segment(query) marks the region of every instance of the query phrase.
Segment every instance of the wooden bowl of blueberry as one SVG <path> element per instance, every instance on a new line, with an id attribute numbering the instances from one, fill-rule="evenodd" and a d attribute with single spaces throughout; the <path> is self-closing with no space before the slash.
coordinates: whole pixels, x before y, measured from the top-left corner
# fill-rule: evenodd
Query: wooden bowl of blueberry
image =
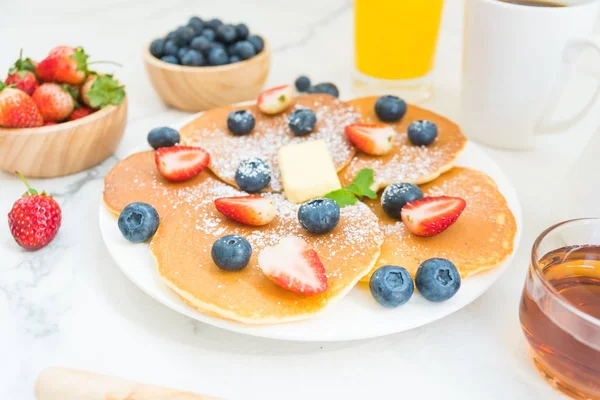
<path id="1" fill-rule="evenodd" d="M 146 69 L 153 87 L 166 104 L 185 111 L 196 112 L 256 98 L 263 87 L 269 72 L 271 53 L 268 43 L 260 36 L 251 33 L 245 24 L 225 24 L 218 19 L 204 20 L 198 17 L 192 17 L 186 25 L 178 27 L 163 38 L 153 40 L 147 47 L 144 55 Z"/>

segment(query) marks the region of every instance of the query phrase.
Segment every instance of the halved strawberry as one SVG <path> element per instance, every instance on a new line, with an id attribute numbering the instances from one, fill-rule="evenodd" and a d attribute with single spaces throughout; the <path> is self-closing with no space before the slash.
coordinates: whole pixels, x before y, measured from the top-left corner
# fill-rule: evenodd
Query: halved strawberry
<path id="1" fill-rule="evenodd" d="M 407 229 L 412 233 L 419 236 L 433 236 L 439 234 L 453 224 L 458 218 L 466 207 L 466 203 L 464 199 L 456 197 L 442 196 L 437 197 L 426 197 L 409 203 L 404 206 L 401 211 L 401 218 Z"/>
<path id="2" fill-rule="evenodd" d="M 326 271 L 315 250 L 310 247 L 307 242 L 300 238 L 296 237 L 285 237 L 276 245 L 264 249 L 259 253 L 258 260 L 259 267 L 267 277 L 280 287 L 297 293 L 309 295 L 318 294 L 327 290 L 328 286 Z"/>
<path id="3" fill-rule="evenodd" d="M 265 225 L 272 221 L 276 214 L 276 208 L 272 199 L 256 195 L 249 196 L 227 197 L 214 200 L 215 208 L 221 213 L 227 217 L 235 221 L 246 225 L 257 226 Z"/>
<path id="4" fill-rule="evenodd" d="M 257 105 L 258 109 L 263 113 L 271 115 L 282 112 L 289 107 L 293 100 L 294 91 L 290 85 L 283 85 L 264 91 L 258 96 Z"/>
<path id="5" fill-rule="evenodd" d="M 345 132 L 354 145 L 362 151 L 368 154 L 375 155 L 383 155 L 387 153 L 392 149 L 393 141 L 396 132 L 391 126 L 379 123 L 355 123 L 345 127 Z"/>
<path id="6" fill-rule="evenodd" d="M 210 156 L 207 151 L 199 147 L 178 146 L 158 148 L 155 152 L 155 159 L 156 165 L 160 173 L 167 179 L 171 181 L 183 181 L 192 178 L 200 173 L 210 162 Z"/>

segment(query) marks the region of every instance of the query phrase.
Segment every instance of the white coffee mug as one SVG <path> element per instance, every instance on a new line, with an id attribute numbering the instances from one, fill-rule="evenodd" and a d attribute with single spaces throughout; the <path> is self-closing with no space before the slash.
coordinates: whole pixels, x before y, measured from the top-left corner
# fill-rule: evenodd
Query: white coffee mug
<path id="1" fill-rule="evenodd" d="M 591 36 L 600 8 L 600 0 L 554 0 L 565 7 L 541 7 L 522 5 L 496 0 L 467 0 L 465 14 L 461 125 L 466 135 L 473 140 L 496 147 L 511 149 L 525 149 L 534 147 L 536 134 L 566 128 L 585 116 L 600 93 L 600 86 L 586 107 L 567 120 L 549 125 L 547 121 L 549 112 L 558 101 L 568 76 L 568 67 L 584 47 L 590 47 L 600 53 L 600 40 Z"/>

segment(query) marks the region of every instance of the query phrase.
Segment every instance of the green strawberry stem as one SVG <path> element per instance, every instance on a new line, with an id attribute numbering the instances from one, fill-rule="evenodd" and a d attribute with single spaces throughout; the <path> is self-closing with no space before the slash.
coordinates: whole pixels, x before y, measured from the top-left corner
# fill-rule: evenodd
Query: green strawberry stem
<path id="1" fill-rule="evenodd" d="M 15 171 L 15 173 L 20 180 L 25 184 L 28 190 L 22 195 L 24 196 L 33 195 L 37 195 L 38 193 L 36 189 L 31 188 L 29 184 L 25 178 L 19 171 Z"/>

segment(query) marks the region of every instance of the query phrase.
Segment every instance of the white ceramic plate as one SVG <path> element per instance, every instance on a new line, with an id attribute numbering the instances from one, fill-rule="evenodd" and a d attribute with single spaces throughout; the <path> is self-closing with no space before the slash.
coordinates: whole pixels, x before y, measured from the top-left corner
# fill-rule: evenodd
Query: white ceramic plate
<path id="1" fill-rule="evenodd" d="M 206 315 L 187 305 L 171 290 L 163 283 L 156 270 L 155 263 L 147 244 L 133 244 L 125 240 L 118 229 L 115 217 L 101 203 L 99 217 L 100 227 L 103 238 L 110 253 L 123 272 L 141 289 L 158 301 L 176 311 L 199 321 L 225 329 L 245 334 L 276 339 L 300 341 L 341 341 L 376 337 L 403 331 L 428 324 L 453 313 L 475 300 L 489 288 L 500 276 L 512 259 L 512 255 L 503 263 L 493 270 L 464 280 L 458 293 L 449 301 L 442 303 L 430 303 L 416 292 L 408 303 L 396 309 L 387 309 L 382 307 L 373 300 L 366 285 L 359 285 L 340 301 L 328 307 L 323 313 L 309 320 L 275 325 L 251 326 Z M 492 159 L 487 156 L 479 146 L 469 142 L 458 164 L 482 170 L 495 180 L 508 203 L 516 218 L 518 230 L 514 248 L 518 246 L 522 225 L 520 204 L 514 189 L 506 177 Z"/>

